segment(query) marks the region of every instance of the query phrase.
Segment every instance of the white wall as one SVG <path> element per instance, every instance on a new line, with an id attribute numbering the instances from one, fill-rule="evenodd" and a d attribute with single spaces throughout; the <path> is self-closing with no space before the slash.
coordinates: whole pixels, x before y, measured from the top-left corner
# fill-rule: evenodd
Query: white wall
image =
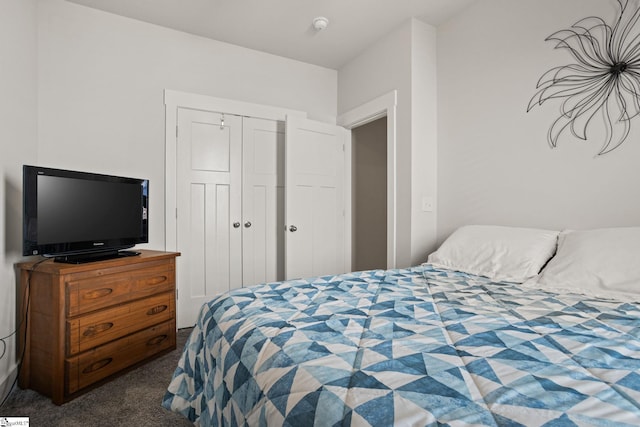
<path id="1" fill-rule="evenodd" d="M 38 36 L 39 131 L 38 161 L 41 165 L 150 178 L 150 247 L 164 249 L 164 118 L 163 89 L 170 89 L 281 107 L 308 112 L 310 118 L 335 121 L 337 101 L 337 75 L 336 71 L 179 32 L 129 19 L 59 0 L 41 0 L 39 9 Z"/>
<path id="2" fill-rule="evenodd" d="M 435 213 L 424 214 L 417 212 L 416 206 L 420 206 L 421 195 L 435 193 L 435 171 L 436 159 L 434 153 L 436 129 L 435 104 L 435 66 L 431 62 L 435 55 L 435 30 L 428 25 L 416 20 L 409 20 L 403 25 L 368 48 L 338 71 L 338 114 L 344 113 L 393 90 L 397 90 L 397 164 L 396 193 L 397 249 L 396 258 L 398 267 L 413 265 L 424 260 L 430 249 L 434 247 L 436 242 Z"/>
<path id="3" fill-rule="evenodd" d="M 0 18 L 0 101 L 0 115 L 2 126 L 2 138 L 0 138 L 0 336 L 7 336 L 16 329 L 16 280 L 13 264 L 21 258 L 22 176 L 22 164 L 35 161 L 37 135 L 36 130 L 37 112 L 36 75 L 36 0 L 2 0 Z M 8 345 L 5 354 L 0 361 L 0 402 L 5 397 L 16 373 L 16 336 L 6 340 Z"/>
<path id="4" fill-rule="evenodd" d="M 439 141 L 438 146 L 439 240 L 445 239 L 457 226 L 472 223 L 482 223 L 544 227 L 555 229 L 629 225 L 640 225 L 640 200 L 638 196 L 640 145 L 640 119 L 631 120 L 632 132 L 622 146 L 609 154 L 595 158 L 602 145 L 602 124 L 593 124 L 594 141 L 584 142 L 570 137 L 561 139 L 557 148 L 551 149 L 546 140 L 547 130 L 558 115 L 558 103 L 550 101 L 526 114 L 526 109 L 539 77 L 551 67 L 569 64 L 571 59 L 567 50 L 553 50 L 554 43 L 543 41 L 554 32 L 566 28 L 588 15 L 599 16 L 611 23 L 615 14 L 614 1 L 588 0 L 482 0 L 438 29 L 438 89 Z"/>

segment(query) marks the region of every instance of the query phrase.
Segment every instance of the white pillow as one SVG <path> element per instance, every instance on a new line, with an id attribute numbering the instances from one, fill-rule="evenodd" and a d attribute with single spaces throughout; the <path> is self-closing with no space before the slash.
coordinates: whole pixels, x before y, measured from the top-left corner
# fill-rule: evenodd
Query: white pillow
<path id="1" fill-rule="evenodd" d="M 640 227 L 620 227 L 578 231 L 563 231 L 559 237 L 557 254 L 548 264 L 537 279 L 532 280 L 532 285 L 542 286 L 565 289 L 574 289 L 605 296 L 612 292 L 619 292 L 640 294 Z"/>
<path id="2" fill-rule="evenodd" d="M 495 281 L 505 281 L 521 283 L 537 275 L 545 264 L 553 255 L 556 249 L 557 239 L 559 232 L 539 229 L 481 225 L 469 225 L 457 229 L 440 247 L 437 251 L 429 255 L 427 262 L 438 268 L 444 268 L 487 277 Z"/>

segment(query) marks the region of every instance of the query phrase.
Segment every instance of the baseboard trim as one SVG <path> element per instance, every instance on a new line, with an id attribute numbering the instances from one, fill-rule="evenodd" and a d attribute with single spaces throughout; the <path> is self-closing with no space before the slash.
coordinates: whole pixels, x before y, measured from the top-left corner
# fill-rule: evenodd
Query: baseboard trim
<path id="1" fill-rule="evenodd" d="M 0 380 L 0 402 L 3 402 L 6 396 L 10 393 L 18 374 L 18 365 L 14 363 L 2 380 Z"/>

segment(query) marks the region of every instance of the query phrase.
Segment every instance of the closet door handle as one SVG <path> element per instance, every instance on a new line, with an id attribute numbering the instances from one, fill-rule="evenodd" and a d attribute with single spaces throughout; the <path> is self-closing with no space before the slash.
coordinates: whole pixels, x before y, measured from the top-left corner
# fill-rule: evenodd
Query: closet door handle
<path id="1" fill-rule="evenodd" d="M 250 228 L 252 224 L 250 221 L 246 221 L 248 222 L 245 222 L 244 227 L 246 228 Z"/>
<path id="2" fill-rule="evenodd" d="M 297 227 L 295 225 L 291 225 L 289 228 L 289 231 L 292 232 L 293 232 L 297 231 Z"/>
<path id="3" fill-rule="evenodd" d="M 239 223 L 241 222 L 234 222 L 233 225 L 234 228 L 239 228 L 241 224 Z"/>

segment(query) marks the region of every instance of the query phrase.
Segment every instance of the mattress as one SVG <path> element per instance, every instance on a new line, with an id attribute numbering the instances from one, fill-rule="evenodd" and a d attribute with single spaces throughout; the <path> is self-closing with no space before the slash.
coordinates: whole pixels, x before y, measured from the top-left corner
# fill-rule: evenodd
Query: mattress
<path id="1" fill-rule="evenodd" d="M 199 426 L 301 426 L 474 425 L 485 426 L 602 425 L 637 425 L 640 421 L 640 304 L 573 293 L 558 293 L 446 270 L 437 270 L 428 264 L 406 269 L 378 270 L 274 283 L 237 290 L 214 299 L 203 306 L 162 403 L 165 408 L 180 413 Z"/>

